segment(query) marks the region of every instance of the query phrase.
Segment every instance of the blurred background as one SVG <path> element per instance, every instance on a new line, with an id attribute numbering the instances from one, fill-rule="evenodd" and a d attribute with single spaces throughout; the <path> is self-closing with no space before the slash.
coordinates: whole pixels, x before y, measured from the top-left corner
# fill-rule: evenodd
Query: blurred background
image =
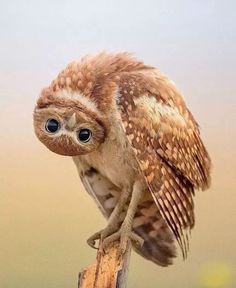
<path id="1" fill-rule="evenodd" d="M 236 148 L 236 87 L 235 82 L 236 52 L 236 1 L 174 1 L 166 0 L 74 1 L 6 1 L 0 0 L 0 183 L 0 288 L 42 287 L 53 288 L 77 287 L 77 275 L 81 269 L 94 261 L 96 251 L 87 246 L 86 239 L 94 232 L 104 227 L 105 222 L 100 213 L 81 185 L 72 159 L 51 153 L 34 136 L 32 121 L 32 111 L 41 89 L 48 84 L 67 63 L 78 59 L 85 54 L 94 53 L 104 50 L 111 51 L 130 51 L 148 64 L 154 65 L 170 77 L 183 93 L 190 109 L 200 124 L 204 141 L 210 153 L 214 165 L 212 186 L 210 190 L 196 193 L 196 226 L 192 233 L 189 257 L 183 262 L 180 256 L 170 268 L 160 268 L 133 253 L 130 266 L 129 287 L 231 288 L 236 286 Z"/>

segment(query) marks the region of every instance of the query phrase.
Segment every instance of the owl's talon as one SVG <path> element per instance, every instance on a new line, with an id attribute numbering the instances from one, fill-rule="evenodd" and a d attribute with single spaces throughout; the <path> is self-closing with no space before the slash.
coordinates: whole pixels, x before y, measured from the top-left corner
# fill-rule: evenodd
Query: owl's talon
<path id="1" fill-rule="evenodd" d="M 87 244 L 91 247 L 95 249 L 97 249 L 99 248 L 95 246 L 96 242 L 96 240 L 100 240 L 101 236 L 101 234 L 103 230 L 101 230 L 97 232 L 87 239 Z"/>
<path id="2" fill-rule="evenodd" d="M 95 246 L 96 242 L 95 240 L 89 238 L 88 240 L 87 238 L 87 244 L 94 249 L 98 249 L 99 248 Z"/>
<path id="3" fill-rule="evenodd" d="M 142 247 L 144 243 L 144 239 L 137 234 L 133 232 L 131 234 L 132 239 L 131 237 L 132 242 L 137 248 L 141 248 Z"/>
<path id="4" fill-rule="evenodd" d="M 120 252 L 122 256 L 125 252 L 126 252 L 129 241 L 131 241 L 132 244 L 137 247 L 142 247 L 144 241 L 140 236 L 133 232 L 127 232 L 129 233 L 124 232 L 122 233 L 121 231 L 120 248 Z"/>
<path id="5" fill-rule="evenodd" d="M 144 241 L 140 236 L 133 232 L 128 230 L 128 231 L 123 227 L 121 227 L 120 230 L 105 238 L 101 244 L 102 250 L 102 251 L 106 250 L 106 249 L 111 243 L 120 239 L 120 244 L 119 249 L 120 254 L 122 255 L 126 252 L 129 241 L 130 241 L 137 247 L 142 247 Z"/>
<path id="6" fill-rule="evenodd" d="M 107 247 L 113 242 L 119 239 L 120 237 L 120 231 L 118 231 L 109 236 L 104 239 L 101 244 L 102 250 L 106 250 Z"/>
<path id="7" fill-rule="evenodd" d="M 98 248 L 96 245 L 95 247 L 96 241 L 94 241 L 90 240 L 92 241 L 87 241 L 87 244 L 92 248 L 97 250 Z"/>
<path id="8" fill-rule="evenodd" d="M 96 242 L 96 240 L 100 240 L 102 244 L 104 240 L 111 235 L 112 235 L 117 228 L 113 225 L 108 225 L 106 228 L 101 230 L 97 232 L 87 239 L 87 244 L 91 247 L 95 249 L 99 249 L 99 248 L 95 246 Z"/>

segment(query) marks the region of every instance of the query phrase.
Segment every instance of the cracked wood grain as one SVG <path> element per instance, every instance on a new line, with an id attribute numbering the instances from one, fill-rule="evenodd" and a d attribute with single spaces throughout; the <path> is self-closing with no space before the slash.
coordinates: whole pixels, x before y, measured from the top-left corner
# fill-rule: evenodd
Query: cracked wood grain
<path id="1" fill-rule="evenodd" d="M 125 254 L 121 256 L 119 254 L 119 242 L 117 241 L 112 243 L 109 247 L 106 248 L 106 252 L 102 253 L 98 250 L 96 262 L 83 270 L 83 271 L 79 273 L 79 279 L 78 288 L 125 288 L 127 284 L 128 269 L 131 250 L 131 244 L 129 244 L 127 250 Z"/>

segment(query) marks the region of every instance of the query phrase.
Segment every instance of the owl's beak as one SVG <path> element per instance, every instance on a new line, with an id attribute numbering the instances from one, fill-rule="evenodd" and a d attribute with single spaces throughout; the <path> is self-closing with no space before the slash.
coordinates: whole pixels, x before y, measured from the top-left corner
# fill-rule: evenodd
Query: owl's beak
<path id="1" fill-rule="evenodd" d="M 73 129 L 76 124 L 76 113 L 73 113 L 73 114 L 69 119 L 66 126 L 70 129 Z"/>

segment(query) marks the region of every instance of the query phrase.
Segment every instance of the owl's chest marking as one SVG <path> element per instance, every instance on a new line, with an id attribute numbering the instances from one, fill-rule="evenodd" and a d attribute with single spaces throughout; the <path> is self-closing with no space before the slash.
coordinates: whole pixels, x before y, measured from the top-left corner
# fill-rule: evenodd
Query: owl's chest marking
<path id="1" fill-rule="evenodd" d="M 102 175 L 109 179 L 113 184 L 122 189 L 125 185 L 131 187 L 139 174 L 139 169 L 138 164 L 133 151 L 123 130 L 119 123 L 113 126 L 113 127 L 104 143 L 100 145 L 100 146 L 97 150 L 82 156 L 78 156 L 79 160 L 87 165 L 96 169 Z"/>

